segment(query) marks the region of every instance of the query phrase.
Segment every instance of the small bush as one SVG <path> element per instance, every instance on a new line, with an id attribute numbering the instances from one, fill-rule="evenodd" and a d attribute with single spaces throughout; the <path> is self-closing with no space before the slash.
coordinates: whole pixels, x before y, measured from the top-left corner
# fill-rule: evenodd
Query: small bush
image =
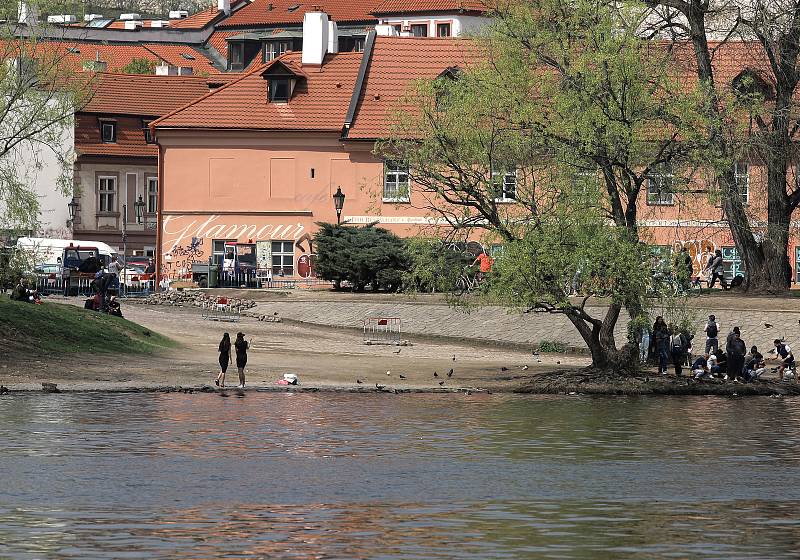
<path id="1" fill-rule="evenodd" d="M 544 353 L 564 353 L 567 351 L 567 347 L 564 343 L 552 341 L 540 341 L 538 348 L 538 351 Z"/>

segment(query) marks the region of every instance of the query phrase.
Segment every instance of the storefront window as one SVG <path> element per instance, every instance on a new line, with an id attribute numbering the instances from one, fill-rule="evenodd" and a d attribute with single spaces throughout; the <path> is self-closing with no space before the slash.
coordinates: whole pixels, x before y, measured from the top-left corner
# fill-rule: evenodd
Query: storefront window
<path id="1" fill-rule="evenodd" d="M 271 254 L 272 252 L 272 263 L 273 277 L 290 276 L 294 276 L 294 245 L 293 241 L 272 241 Z"/>

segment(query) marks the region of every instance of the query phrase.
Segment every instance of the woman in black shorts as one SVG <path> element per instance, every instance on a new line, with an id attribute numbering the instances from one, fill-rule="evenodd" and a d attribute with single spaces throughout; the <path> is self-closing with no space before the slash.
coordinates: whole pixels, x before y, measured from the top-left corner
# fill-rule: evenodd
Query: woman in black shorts
<path id="1" fill-rule="evenodd" d="M 244 388 L 245 384 L 245 376 L 244 372 L 247 362 L 247 351 L 249 347 L 249 343 L 243 339 L 245 335 L 240 331 L 234 344 L 236 352 L 236 364 L 237 366 L 240 384 L 238 387 Z"/>
<path id="2" fill-rule="evenodd" d="M 231 345 L 229 333 L 224 333 L 223 337 L 219 344 L 219 358 L 220 372 L 215 380 L 215 385 L 225 387 L 225 376 L 228 366 L 231 361 Z"/>

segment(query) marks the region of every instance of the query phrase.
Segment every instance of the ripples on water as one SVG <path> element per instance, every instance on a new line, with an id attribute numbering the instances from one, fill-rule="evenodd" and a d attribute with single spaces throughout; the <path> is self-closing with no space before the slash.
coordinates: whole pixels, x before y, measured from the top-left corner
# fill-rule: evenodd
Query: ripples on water
<path id="1" fill-rule="evenodd" d="M 800 524 L 797 520 L 800 473 L 800 401 L 785 399 L 517 397 L 477 395 L 423 396 L 249 393 L 245 398 L 174 394 L 104 395 L 100 394 L 16 395 L 0 397 L 0 557 L 5 558 L 680 558 L 794 558 L 800 556 Z"/>

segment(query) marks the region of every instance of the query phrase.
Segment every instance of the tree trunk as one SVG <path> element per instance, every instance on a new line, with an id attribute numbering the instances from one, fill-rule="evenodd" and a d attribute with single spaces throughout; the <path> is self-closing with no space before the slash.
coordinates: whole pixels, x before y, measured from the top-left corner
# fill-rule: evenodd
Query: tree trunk
<path id="1" fill-rule="evenodd" d="M 629 372 L 638 368 L 638 363 L 635 358 L 635 353 L 626 345 L 621 350 L 616 348 L 614 337 L 614 330 L 621 311 L 621 305 L 611 303 L 603 320 L 591 319 L 577 311 L 566 314 L 580 334 L 589 349 L 592 359 L 592 369 L 603 370 L 615 373 Z"/>

